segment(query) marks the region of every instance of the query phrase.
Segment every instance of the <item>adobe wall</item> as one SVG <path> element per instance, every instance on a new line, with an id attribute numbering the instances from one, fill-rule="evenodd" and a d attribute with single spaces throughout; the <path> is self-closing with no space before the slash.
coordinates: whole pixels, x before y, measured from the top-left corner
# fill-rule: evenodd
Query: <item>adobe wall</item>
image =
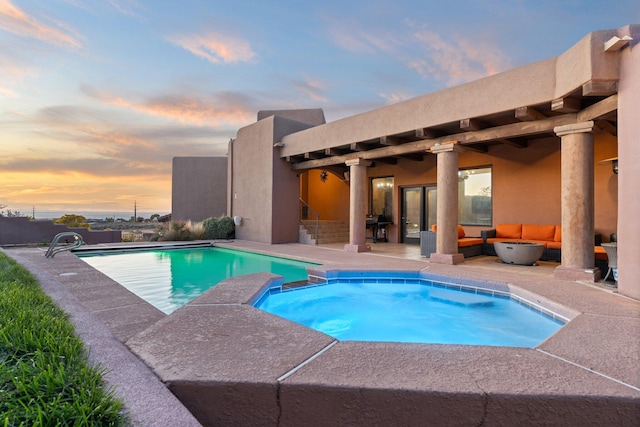
<path id="1" fill-rule="evenodd" d="M 86 244 L 113 243 L 121 242 L 121 230 L 114 230 L 94 231 L 79 227 L 68 227 L 63 224 L 55 224 L 50 220 L 30 220 L 25 217 L 10 218 L 6 217 L 0 217 L 0 245 L 44 244 L 48 244 L 52 242 L 56 234 L 69 231 L 79 233 Z"/>
<path id="2" fill-rule="evenodd" d="M 640 116 L 640 26 L 634 26 L 631 35 L 634 40 L 621 53 L 621 77 L 619 85 L 618 120 L 618 135 L 619 175 L 620 183 L 618 205 L 618 263 L 620 267 L 618 274 L 618 289 L 621 293 L 640 300 L 640 268 L 638 243 L 640 242 L 640 222 L 638 213 L 640 212 Z"/>
<path id="3" fill-rule="evenodd" d="M 255 123 L 240 129 L 236 138 L 230 145 L 231 179 L 229 183 L 229 204 L 230 216 L 238 216 L 242 218 L 242 224 L 236 227 L 236 238 L 266 243 L 289 243 L 298 241 L 299 227 L 299 178 L 297 173 L 291 170 L 290 164 L 279 157 L 281 147 L 274 147 L 285 135 L 308 128 L 311 124 L 276 116 L 269 116 Z"/>
<path id="4" fill-rule="evenodd" d="M 172 220 L 184 220 L 201 221 L 210 217 L 218 217 L 227 213 L 227 168 L 228 158 L 224 157 L 174 157 L 172 168 Z"/>

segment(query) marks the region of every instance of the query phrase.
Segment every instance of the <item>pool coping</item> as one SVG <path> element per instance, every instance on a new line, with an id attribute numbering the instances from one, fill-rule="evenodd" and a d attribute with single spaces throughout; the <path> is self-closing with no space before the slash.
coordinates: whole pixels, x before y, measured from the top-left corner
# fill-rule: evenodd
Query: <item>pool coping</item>
<path id="1" fill-rule="evenodd" d="M 640 302 L 576 283 L 505 274 L 491 280 L 546 306 L 550 304 L 574 316 L 572 322 L 534 349 L 412 344 L 338 342 L 329 337 L 248 306 L 247 301 L 275 278 L 248 277 L 229 279 L 229 285 L 215 287 L 170 316 L 160 315 L 125 295 L 109 279 L 77 263 L 86 264 L 71 254 L 58 254 L 54 260 L 45 260 L 41 253 L 21 254 L 14 248 L 5 252 L 26 262 L 27 268 L 48 271 L 47 281 L 53 281 L 78 294 L 79 301 L 153 369 L 156 375 L 202 419 L 239 423 L 243 419 L 263 420 L 265 425 L 294 424 L 311 419 L 323 422 L 361 423 L 391 421 L 402 424 L 414 421 L 451 422 L 451 412 L 467 422 L 499 423 L 517 415 L 544 422 L 612 422 L 631 425 L 640 419 L 640 381 L 637 369 L 639 356 Z M 322 261 L 332 269 L 385 269 L 379 258 L 321 253 L 309 259 L 297 245 L 263 245 L 261 250 L 286 256 L 289 251 L 304 261 Z M 395 269 L 425 269 L 431 273 L 476 280 L 491 275 L 487 272 L 415 261 L 392 260 Z M 207 337 L 196 325 L 222 323 L 243 333 L 236 336 L 225 330 Z M 206 396 L 224 396 L 212 415 L 191 405 L 206 400 Z M 194 348 L 218 348 L 215 354 L 191 352 L 189 367 L 178 356 Z M 234 241 L 226 245 L 249 250 L 257 245 Z M 297 337 L 291 342 L 278 342 L 279 337 Z M 442 412 L 442 404 L 455 410 Z M 232 361 L 245 360 L 235 367 Z M 204 367 L 193 373 L 193 366 Z M 179 337 L 198 337 L 184 341 Z M 63 275 L 73 269 L 75 275 Z"/>

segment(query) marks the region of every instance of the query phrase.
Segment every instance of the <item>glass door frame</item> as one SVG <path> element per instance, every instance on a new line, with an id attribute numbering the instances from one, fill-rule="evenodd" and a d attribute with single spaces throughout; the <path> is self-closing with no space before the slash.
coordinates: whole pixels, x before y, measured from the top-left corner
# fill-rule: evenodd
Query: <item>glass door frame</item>
<path id="1" fill-rule="evenodd" d="M 431 228 L 430 218 L 435 219 L 437 206 L 430 206 L 429 197 L 430 191 L 435 191 L 437 188 L 434 183 L 429 185 L 416 185 L 400 187 L 400 231 L 400 242 L 410 244 L 420 244 L 420 235 L 408 237 L 407 220 L 407 200 L 406 196 L 408 191 L 414 191 L 419 190 L 420 199 L 419 202 L 419 216 L 417 224 L 420 232 Z"/>

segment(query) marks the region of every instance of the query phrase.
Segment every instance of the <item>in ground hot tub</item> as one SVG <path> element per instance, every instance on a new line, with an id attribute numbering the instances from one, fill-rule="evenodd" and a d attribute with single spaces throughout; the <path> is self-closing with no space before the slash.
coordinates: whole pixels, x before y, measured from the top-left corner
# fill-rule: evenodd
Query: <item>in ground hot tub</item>
<path id="1" fill-rule="evenodd" d="M 274 286 L 268 289 L 253 305 L 263 310 L 324 333 L 340 340 L 480 345 L 522 347 L 533 348 L 561 328 L 565 322 L 550 313 L 545 313 L 527 301 L 513 298 L 509 293 L 483 287 L 462 286 L 455 283 L 446 283 L 427 279 L 411 272 L 363 272 L 344 272 L 336 278 L 317 284 L 293 287 Z"/>

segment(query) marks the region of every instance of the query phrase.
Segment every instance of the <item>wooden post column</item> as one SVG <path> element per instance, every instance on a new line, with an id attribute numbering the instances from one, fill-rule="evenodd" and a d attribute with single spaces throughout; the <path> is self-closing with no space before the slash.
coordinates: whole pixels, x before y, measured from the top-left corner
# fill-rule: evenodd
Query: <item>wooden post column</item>
<path id="1" fill-rule="evenodd" d="M 556 278 L 568 280 L 582 280 L 597 281 L 600 277 L 600 271 L 594 267 L 594 152 L 593 121 L 555 127 L 554 131 L 561 139 L 561 217 L 562 232 L 561 265 L 556 268 L 555 273 Z"/>
<path id="2" fill-rule="evenodd" d="M 371 247 L 366 244 L 366 217 L 367 209 L 366 205 L 367 199 L 367 168 L 372 162 L 357 158 L 345 161 L 350 170 L 350 176 L 349 180 L 350 188 L 350 200 L 349 243 L 344 245 L 344 250 L 350 252 L 366 252 L 371 251 Z"/>
<path id="3" fill-rule="evenodd" d="M 458 219 L 458 167 L 459 153 L 465 150 L 455 141 L 432 146 L 431 152 L 437 155 L 437 226 L 436 253 L 430 254 L 430 262 L 445 264 L 459 264 L 464 262 L 464 256 L 458 252 L 458 235 L 457 231 Z"/>

